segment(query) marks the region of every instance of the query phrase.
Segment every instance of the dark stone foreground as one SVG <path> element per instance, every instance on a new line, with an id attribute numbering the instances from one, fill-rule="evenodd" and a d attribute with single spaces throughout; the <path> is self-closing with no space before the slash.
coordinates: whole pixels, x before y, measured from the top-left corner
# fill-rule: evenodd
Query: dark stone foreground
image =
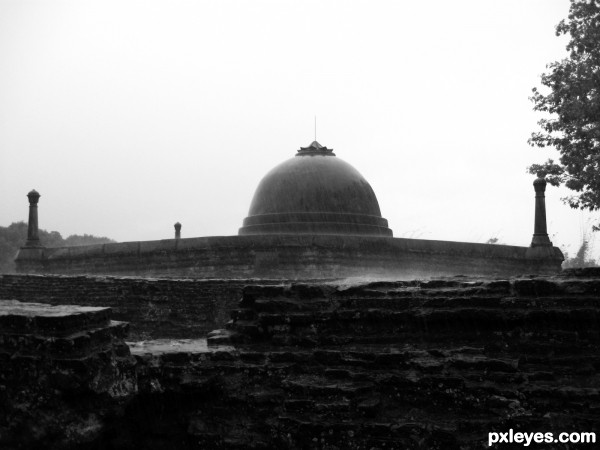
<path id="1" fill-rule="evenodd" d="M 506 280 L 436 280 L 425 282 L 376 282 L 358 285 L 308 284 L 246 287 L 226 329 L 211 333 L 207 341 L 200 339 L 157 340 L 124 344 L 126 325 L 109 321 L 108 308 L 60 308 L 56 314 L 47 306 L 24 306 L 9 300 L 0 306 L 0 438 L 0 448 L 189 449 L 235 448 L 394 449 L 458 449 L 487 448 L 488 431 L 600 432 L 600 279 L 593 270 L 552 278 L 522 278 Z M 542 448 L 578 448 L 557 443 Z"/>
<path id="2" fill-rule="evenodd" d="M 282 280 L 234 280 L 214 279 L 210 280 L 95 276 L 85 276 L 2 274 L 0 278 L 0 299 L 10 299 L 55 305 L 73 305 L 110 307 L 113 319 L 130 323 L 129 336 L 130 340 L 141 340 L 171 338 L 203 338 L 210 331 L 223 326 L 228 319 L 230 310 L 235 307 L 241 297 L 243 286 L 254 284 L 281 284 Z"/>

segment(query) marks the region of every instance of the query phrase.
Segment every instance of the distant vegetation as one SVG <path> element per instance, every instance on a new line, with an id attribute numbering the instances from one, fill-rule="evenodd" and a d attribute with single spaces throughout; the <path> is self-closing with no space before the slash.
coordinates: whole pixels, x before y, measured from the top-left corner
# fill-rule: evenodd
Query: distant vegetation
<path id="1" fill-rule="evenodd" d="M 565 259 L 562 264 L 563 269 L 571 268 L 592 267 L 598 267 L 598 261 L 594 260 L 591 255 L 593 248 L 593 239 L 590 239 L 589 233 L 584 233 L 582 237 L 582 242 L 575 256 L 570 256 L 565 249 L 561 249 Z M 506 245 L 500 241 L 497 237 L 493 237 L 484 242 L 487 244 Z"/>
<path id="2" fill-rule="evenodd" d="M 592 249 L 590 243 L 587 239 L 583 239 L 582 243 L 579 249 L 574 257 L 569 257 L 568 253 L 563 251 L 565 259 L 562 265 L 563 269 L 569 268 L 588 267 L 598 267 L 597 261 L 594 260 L 590 255 Z"/>
<path id="3" fill-rule="evenodd" d="M 8 227 L 0 227 L 0 273 L 10 273 L 15 271 L 14 259 L 20 247 L 24 245 L 27 239 L 28 224 L 22 221 L 10 224 Z M 59 247 L 109 243 L 115 241 L 105 237 L 98 237 L 86 234 L 82 235 L 71 235 L 65 239 L 56 231 L 49 232 L 40 228 L 39 233 L 40 242 L 43 246 L 50 247 Z"/>

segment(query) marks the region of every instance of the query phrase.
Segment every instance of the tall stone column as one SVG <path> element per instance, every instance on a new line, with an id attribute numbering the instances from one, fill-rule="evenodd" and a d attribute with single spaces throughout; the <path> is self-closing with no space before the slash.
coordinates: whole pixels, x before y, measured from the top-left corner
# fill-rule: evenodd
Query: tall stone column
<path id="1" fill-rule="evenodd" d="M 40 197 L 40 195 L 37 191 L 33 190 L 27 194 L 29 201 L 28 235 L 25 247 L 40 247 L 40 244 L 38 230 L 38 209 L 37 205 Z"/>
<path id="2" fill-rule="evenodd" d="M 181 229 L 182 225 L 178 222 L 177 221 L 174 225 L 175 231 L 175 239 L 180 239 L 181 237 Z"/>
<path id="3" fill-rule="evenodd" d="M 552 247 L 552 244 L 548 236 L 546 219 L 545 196 L 545 189 L 547 183 L 543 174 L 538 172 L 538 177 L 533 183 L 536 195 L 535 198 L 535 217 L 534 232 L 531 244 L 531 247 Z"/>

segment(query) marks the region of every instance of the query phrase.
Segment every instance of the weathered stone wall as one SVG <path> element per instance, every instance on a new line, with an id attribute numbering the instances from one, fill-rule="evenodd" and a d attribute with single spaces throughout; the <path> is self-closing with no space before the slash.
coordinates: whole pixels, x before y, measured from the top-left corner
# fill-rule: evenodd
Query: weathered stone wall
<path id="1" fill-rule="evenodd" d="M 595 432 L 600 439 L 600 279 L 560 278 L 525 278 L 508 280 L 435 280 L 423 282 L 379 282 L 355 286 L 305 285 L 247 287 L 227 333 L 213 333 L 214 340 L 222 343 L 227 337 L 231 346 L 196 350 L 149 343 L 131 348 L 144 378 L 137 379 L 146 395 L 131 404 L 127 420 L 155 405 L 161 407 L 162 418 L 145 421 L 143 437 L 136 444 L 143 447 L 151 442 L 189 442 L 189 448 L 398 449 L 487 449 L 488 432 Z M 595 445 L 572 446 L 553 442 L 542 445 L 546 449 L 591 448 Z"/>
<path id="2" fill-rule="evenodd" d="M 16 261 L 18 271 L 22 273 L 87 274 L 116 274 L 134 276 L 160 276 L 243 279 L 252 278 L 307 279 L 338 278 L 361 276 L 380 278 L 404 279 L 459 275 L 511 276 L 534 273 L 546 274 L 559 272 L 563 256 L 559 249 L 553 247 L 533 249 L 526 247 L 381 237 L 318 235 L 265 235 L 261 236 L 239 236 L 213 237 L 105 244 L 101 245 L 43 249 L 41 257 L 39 250 L 22 249 Z"/>
<path id="3" fill-rule="evenodd" d="M 453 449 L 487 449 L 488 432 L 596 432 L 596 445 L 532 444 L 531 448 L 557 449 L 596 448 L 600 432 L 600 282 L 597 271 L 568 272 L 582 277 L 377 282 L 357 285 L 301 284 L 246 287 L 227 332 L 212 333 L 211 341 L 220 345 L 207 346 L 204 340 L 151 341 L 132 344 L 129 351 L 122 351 L 122 341 L 112 333 L 104 311 L 88 320 L 82 315 L 24 320 L 18 311 L 12 320 L 0 319 L 0 399 L 10 412 L 0 408 L 0 447 L 5 448 L 41 447 L 60 450 L 73 448 L 232 449 Z M 109 336 L 100 347 L 89 345 L 94 336 Z M 82 339 L 78 324 L 85 325 L 83 332 L 91 339 Z"/>
<path id="4" fill-rule="evenodd" d="M 242 287 L 249 284 L 256 284 L 257 280 L 146 279 L 141 278 L 88 276 L 75 276 L 6 274 L 0 276 L 0 299 L 10 299 L 59 305 L 107 306 L 112 308 L 114 319 L 131 323 L 130 338 L 136 340 L 166 338 L 194 338 L 204 337 L 207 332 L 222 326 L 229 318 L 229 312 L 237 303 L 241 297 Z"/>
<path id="5" fill-rule="evenodd" d="M 125 323 L 110 320 L 110 308 L 49 305 L 0 300 L 0 446 L 3 450 L 50 448 L 72 449 L 93 448 L 93 442 L 104 435 L 107 416 L 114 417 L 123 401 L 137 392 L 136 362 L 124 341 L 129 326 Z"/>

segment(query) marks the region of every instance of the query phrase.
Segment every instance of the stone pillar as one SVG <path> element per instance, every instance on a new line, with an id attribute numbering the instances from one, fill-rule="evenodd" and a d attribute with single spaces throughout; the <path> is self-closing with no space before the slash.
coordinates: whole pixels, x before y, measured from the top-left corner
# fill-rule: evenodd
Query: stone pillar
<path id="1" fill-rule="evenodd" d="M 538 178 L 533 183 L 536 195 L 535 200 L 535 217 L 534 232 L 531 247 L 552 247 L 552 244 L 548 236 L 547 231 L 545 201 L 545 196 L 544 194 L 547 182 L 546 181 L 543 173 L 538 173 Z"/>
<path id="2" fill-rule="evenodd" d="M 40 195 L 37 191 L 33 190 L 27 194 L 29 201 L 28 235 L 25 247 L 41 247 L 38 233 L 38 210 L 37 206 L 40 196 Z"/>
<path id="3" fill-rule="evenodd" d="M 174 224 L 175 230 L 175 239 L 180 239 L 181 237 L 181 227 L 182 227 L 181 223 L 177 222 Z"/>

